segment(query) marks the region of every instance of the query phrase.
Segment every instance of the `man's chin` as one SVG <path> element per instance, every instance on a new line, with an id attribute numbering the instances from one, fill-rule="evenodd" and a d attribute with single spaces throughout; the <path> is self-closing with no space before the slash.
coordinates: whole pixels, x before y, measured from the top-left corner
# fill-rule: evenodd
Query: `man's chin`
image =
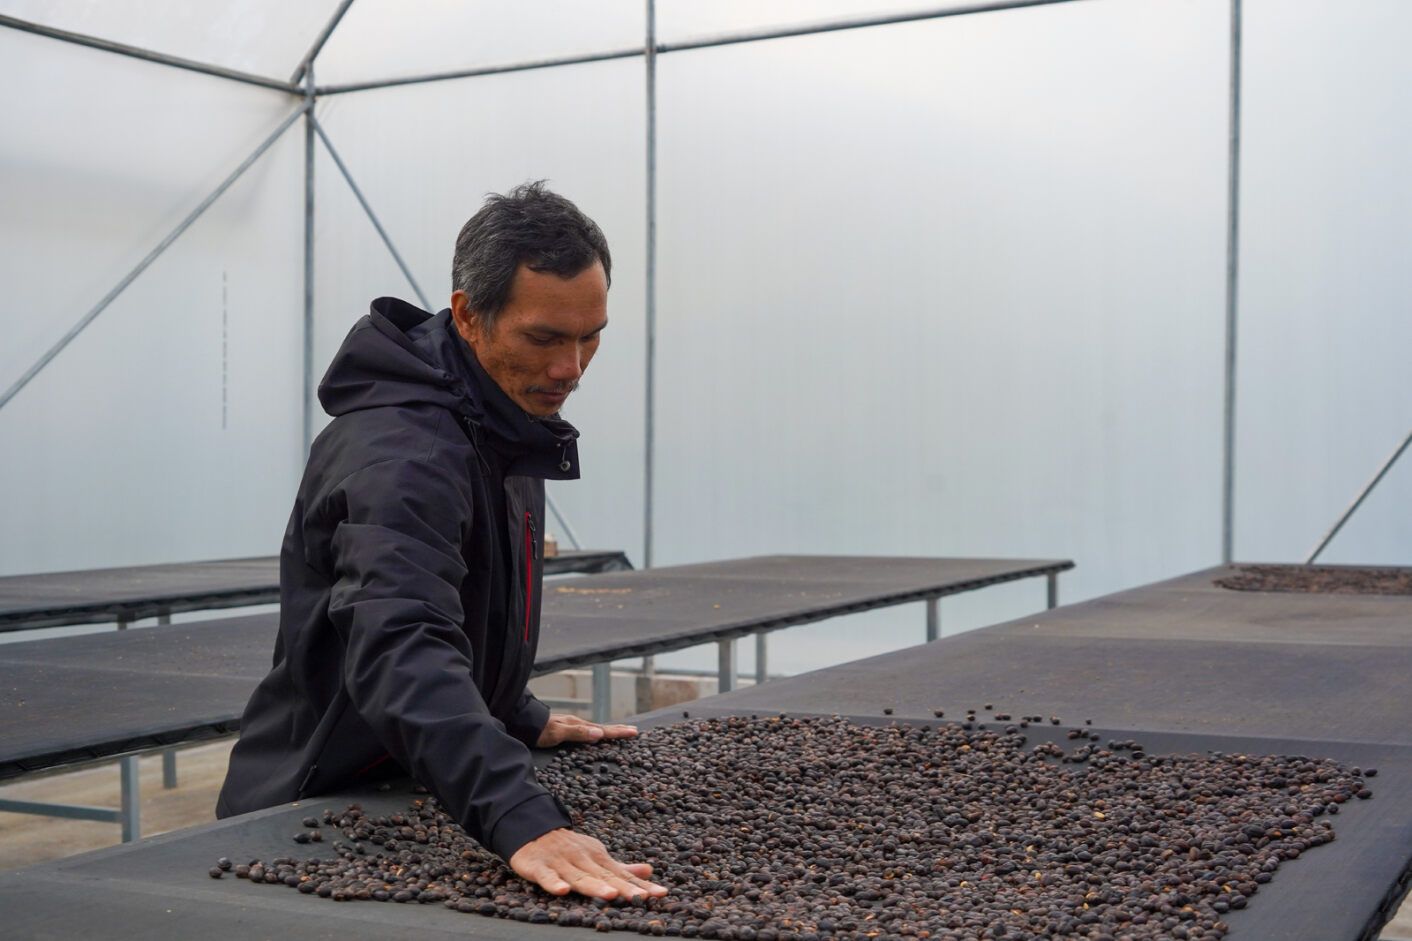
<path id="1" fill-rule="evenodd" d="M 528 414 L 534 417 L 541 418 L 550 417 L 559 412 L 567 398 L 567 394 L 560 396 L 556 396 L 539 393 L 526 393 L 517 404 Z"/>

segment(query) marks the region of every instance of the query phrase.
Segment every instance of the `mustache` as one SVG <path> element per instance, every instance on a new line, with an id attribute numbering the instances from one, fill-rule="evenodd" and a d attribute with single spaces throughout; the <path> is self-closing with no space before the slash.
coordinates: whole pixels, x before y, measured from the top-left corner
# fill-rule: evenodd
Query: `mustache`
<path id="1" fill-rule="evenodd" d="M 526 389 L 526 393 L 545 393 L 553 395 L 559 395 L 575 392 L 581 384 L 578 382 L 563 384 L 556 384 L 551 386 L 545 385 L 532 385 Z"/>

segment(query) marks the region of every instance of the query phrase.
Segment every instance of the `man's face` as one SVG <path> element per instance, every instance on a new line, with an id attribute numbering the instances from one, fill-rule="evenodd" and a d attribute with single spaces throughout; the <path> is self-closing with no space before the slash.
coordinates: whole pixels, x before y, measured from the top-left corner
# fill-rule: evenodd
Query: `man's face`
<path id="1" fill-rule="evenodd" d="M 489 330 L 469 309 L 467 295 L 459 290 L 451 295 L 452 311 L 460 336 L 472 347 L 481 365 L 497 384 L 524 412 L 539 418 L 557 413 L 594 356 L 607 321 L 606 305 L 607 283 L 602 265 L 598 261 L 576 276 L 563 278 L 551 273 L 536 272 L 521 264 L 515 274 L 509 299 Z"/>

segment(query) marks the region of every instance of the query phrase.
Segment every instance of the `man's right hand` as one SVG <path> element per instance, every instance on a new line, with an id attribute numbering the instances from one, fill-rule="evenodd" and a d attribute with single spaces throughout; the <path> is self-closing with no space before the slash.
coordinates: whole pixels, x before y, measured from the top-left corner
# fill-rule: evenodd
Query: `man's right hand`
<path id="1" fill-rule="evenodd" d="M 555 895 L 563 895 L 573 891 L 588 896 L 611 900 L 619 897 L 629 899 L 664 896 L 668 890 L 663 886 L 647 881 L 652 874 L 652 867 L 647 863 L 623 864 L 612 858 L 600 840 L 562 827 L 549 832 L 521 847 L 509 860 L 509 865 L 518 875 Z"/>

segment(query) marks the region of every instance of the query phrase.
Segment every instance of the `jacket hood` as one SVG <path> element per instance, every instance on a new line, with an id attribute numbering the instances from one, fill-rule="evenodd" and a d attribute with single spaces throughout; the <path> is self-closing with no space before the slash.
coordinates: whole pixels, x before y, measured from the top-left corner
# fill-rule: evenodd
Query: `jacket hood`
<path id="1" fill-rule="evenodd" d="M 463 417 L 474 436 L 488 444 L 510 463 L 506 473 L 560 479 L 578 479 L 577 429 L 557 415 L 538 420 L 521 410 L 482 369 L 473 352 L 455 331 L 448 308 L 435 315 L 397 298 L 384 297 L 374 300 L 369 313 L 352 327 L 319 385 L 318 398 L 327 413 L 335 417 L 364 409 L 424 405 L 443 407 Z"/>

